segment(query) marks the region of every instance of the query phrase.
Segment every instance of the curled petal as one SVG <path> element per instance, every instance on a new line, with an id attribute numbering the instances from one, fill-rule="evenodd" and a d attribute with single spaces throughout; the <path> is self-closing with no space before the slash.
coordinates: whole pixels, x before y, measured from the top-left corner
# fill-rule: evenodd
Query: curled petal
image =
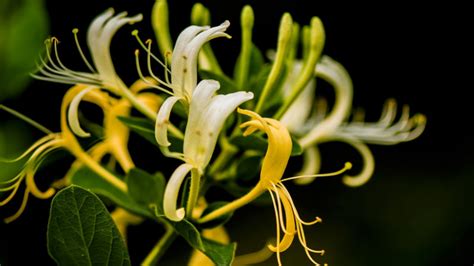
<path id="1" fill-rule="evenodd" d="M 173 221 L 179 221 L 183 219 L 185 215 L 185 209 L 183 208 L 177 209 L 177 201 L 179 192 L 182 184 L 184 180 L 187 175 L 193 168 L 193 166 L 189 164 L 182 164 L 176 169 L 170 178 L 167 185 L 165 190 L 163 203 L 164 205 L 164 213 L 166 217 Z"/>
<path id="2" fill-rule="evenodd" d="M 230 38 L 231 37 L 223 32 L 229 27 L 230 23 L 227 21 L 218 26 L 210 28 L 193 26 L 189 27 L 183 31 L 178 38 L 176 45 L 173 52 L 171 67 L 173 88 L 175 95 L 188 98 L 192 96 L 194 88 L 196 87 L 197 81 L 197 59 L 200 49 L 206 42 L 219 37 L 226 37 Z"/>
<path id="3" fill-rule="evenodd" d="M 334 107 L 328 116 L 305 136 L 301 139 L 300 143 L 304 149 L 317 142 L 322 138 L 334 132 L 338 127 L 347 117 L 350 113 L 353 95 L 353 88 L 351 79 L 348 73 L 341 64 L 327 56 L 324 56 L 316 68 L 316 75 L 324 79 L 334 87 L 336 97 Z"/>
<path id="4" fill-rule="evenodd" d="M 84 96 L 92 90 L 95 89 L 99 89 L 96 87 L 87 87 L 76 95 L 71 102 L 69 106 L 68 113 L 68 122 L 70 126 L 73 133 L 80 137 L 89 137 L 90 133 L 84 131 L 81 127 L 79 122 L 78 113 L 78 108 L 81 101 Z"/>
<path id="5" fill-rule="evenodd" d="M 331 141 L 339 141 L 347 143 L 358 151 L 362 157 L 363 161 L 363 168 L 359 174 L 355 176 L 345 175 L 342 180 L 344 184 L 348 186 L 355 187 L 360 186 L 364 184 L 370 179 L 373 174 L 375 166 L 374 158 L 372 153 L 368 147 L 368 146 L 361 142 L 355 139 L 348 138 L 342 137 L 332 138 Z"/>
<path id="6" fill-rule="evenodd" d="M 168 98 L 163 102 L 163 103 L 158 113 L 155 126 L 155 138 L 158 144 L 162 146 L 168 146 L 172 144 L 168 141 L 167 133 L 169 121 L 169 116 L 170 118 L 171 111 L 176 102 L 181 99 L 178 97 L 173 96 Z"/>

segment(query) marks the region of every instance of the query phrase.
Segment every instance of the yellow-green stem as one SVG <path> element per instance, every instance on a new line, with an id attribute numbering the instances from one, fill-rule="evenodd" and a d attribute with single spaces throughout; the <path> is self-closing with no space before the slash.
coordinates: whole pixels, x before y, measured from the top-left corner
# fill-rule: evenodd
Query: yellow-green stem
<path id="1" fill-rule="evenodd" d="M 175 239 L 177 236 L 172 226 L 168 224 L 165 224 L 165 233 L 162 237 L 153 248 L 151 251 L 144 260 L 141 265 L 146 266 L 157 265 L 158 262 L 161 258 L 167 249 Z"/>
<path id="2" fill-rule="evenodd" d="M 199 170 L 197 169 L 192 169 L 191 172 L 191 180 L 189 193 L 188 195 L 188 199 L 186 207 L 186 215 L 187 217 L 191 217 L 192 211 L 193 210 L 198 198 L 200 190 L 200 180 L 202 176 Z"/>

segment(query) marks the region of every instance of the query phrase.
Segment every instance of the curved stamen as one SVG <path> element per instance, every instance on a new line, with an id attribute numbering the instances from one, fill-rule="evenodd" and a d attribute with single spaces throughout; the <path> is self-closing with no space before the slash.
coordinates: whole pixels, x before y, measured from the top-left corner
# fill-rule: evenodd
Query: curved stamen
<path id="1" fill-rule="evenodd" d="M 91 72 L 95 73 L 96 72 L 92 66 L 87 59 L 83 52 L 81 48 L 81 46 L 78 39 L 78 35 L 79 29 L 77 28 L 75 28 L 72 30 L 74 37 L 77 49 L 80 54 L 80 55 L 84 62 Z"/>
<path id="2" fill-rule="evenodd" d="M 5 224 L 6 223 L 9 223 L 17 219 L 24 211 L 25 210 L 29 195 L 29 188 L 27 187 L 24 192 L 24 194 L 22 202 L 17 212 L 13 215 L 4 219 Z"/>
<path id="3" fill-rule="evenodd" d="M 333 176 L 339 175 L 351 169 L 352 168 L 352 164 L 350 162 L 346 162 L 343 168 L 337 171 L 330 173 L 319 174 L 309 175 L 303 175 L 285 178 L 281 179 L 281 182 L 297 179 L 304 178 L 328 177 Z"/>

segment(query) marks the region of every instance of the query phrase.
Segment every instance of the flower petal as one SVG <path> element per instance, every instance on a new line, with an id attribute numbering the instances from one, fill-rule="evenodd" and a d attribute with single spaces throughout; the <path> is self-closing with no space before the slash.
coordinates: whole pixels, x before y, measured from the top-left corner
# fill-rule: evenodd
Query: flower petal
<path id="1" fill-rule="evenodd" d="M 177 209 L 176 204 L 177 206 L 177 201 L 179 192 L 182 184 L 184 180 L 187 175 L 193 168 L 193 166 L 189 164 L 182 164 L 174 171 L 165 189 L 163 204 L 164 213 L 166 217 L 173 221 L 179 221 L 183 219 L 185 215 L 185 209 L 183 208 Z"/>
<path id="2" fill-rule="evenodd" d="M 303 148 L 307 148 L 309 146 L 318 142 L 321 138 L 334 132 L 337 128 L 347 117 L 350 113 L 353 95 L 353 88 L 350 76 L 341 64 L 327 56 L 324 56 L 316 68 L 316 75 L 324 79 L 334 87 L 336 98 L 334 106 L 328 117 L 311 130 L 308 134 L 301 139 L 300 143 Z"/>
<path id="3" fill-rule="evenodd" d="M 173 88 L 176 95 L 182 95 L 188 98 L 192 96 L 194 88 L 196 87 L 197 81 L 197 59 L 200 49 L 206 42 L 219 37 L 231 37 L 223 32 L 229 27 L 230 23 L 226 21 L 218 26 L 210 28 L 193 26 L 193 28 L 187 28 L 179 37 L 173 53 L 172 63 L 171 67 Z"/>
<path id="4" fill-rule="evenodd" d="M 191 159 L 194 164 L 202 170 L 207 166 L 215 148 L 218 137 L 226 119 L 240 104 L 253 98 L 253 93 L 249 92 L 237 92 L 225 95 L 213 95 L 219 88 L 219 82 L 212 80 L 204 80 L 199 83 L 194 92 L 190 107 L 189 117 L 186 129 L 183 149 L 186 157 Z"/>
<path id="5" fill-rule="evenodd" d="M 68 109 L 68 122 L 70 126 L 73 133 L 80 137 L 89 137 L 90 133 L 84 131 L 81 127 L 79 122 L 78 113 L 78 108 L 81 101 L 84 96 L 92 90 L 95 89 L 99 89 L 96 87 L 87 87 L 76 95 L 71 102 Z"/>
<path id="6" fill-rule="evenodd" d="M 168 142 L 167 132 L 169 122 L 169 118 L 171 113 L 171 111 L 174 105 L 180 98 L 181 97 L 177 97 L 173 96 L 168 98 L 163 102 L 163 103 L 158 113 L 155 126 L 155 138 L 158 144 L 164 146 L 168 146 L 172 144 Z"/>

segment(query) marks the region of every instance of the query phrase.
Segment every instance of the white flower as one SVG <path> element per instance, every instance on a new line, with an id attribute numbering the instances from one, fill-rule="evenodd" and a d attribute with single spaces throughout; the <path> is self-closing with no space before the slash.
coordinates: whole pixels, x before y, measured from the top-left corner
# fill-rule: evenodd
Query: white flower
<path id="1" fill-rule="evenodd" d="M 230 25 L 229 21 L 225 21 L 221 25 L 211 28 L 207 26 L 189 26 L 179 35 L 173 51 L 171 63 L 171 80 L 173 92 L 175 96 L 184 98 L 190 101 L 197 83 L 197 58 L 202 46 L 207 42 L 215 38 L 222 37 L 230 38 L 230 36 L 224 32 Z"/>
<path id="2" fill-rule="evenodd" d="M 139 14 L 133 17 L 127 17 L 127 12 L 122 12 L 113 17 L 114 9 L 110 8 L 93 20 L 89 28 L 87 35 L 87 41 L 95 68 L 95 70 L 86 58 L 81 48 L 77 37 L 78 29 L 73 30 L 78 50 L 84 62 L 91 72 L 82 72 L 72 70 L 64 66 L 60 59 L 57 46 L 59 41 L 54 37 L 47 41 L 48 45 L 47 54 L 46 60 L 41 60 L 42 63 L 38 70 L 39 74 L 33 74 L 33 77 L 43 80 L 68 84 L 75 84 L 82 83 L 108 89 L 119 94 L 119 90 L 125 86 L 116 73 L 110 54 L 110 47 L 111 41 L 114 35 L 120 28 L 126 24 L 133 24 L 142 20 L 142 15 Z"/>
<path id="3" fill-rule="evenodd" d="M 80 137 L 86 137 L 91 136 L 80 127 L 78 116 L 78 108 L 82 98 L 92 90 L 99 89 L 104 89 L 115 94 L 131 99 L 133 95 L 129 92 L 127 87 L 117 74 L 113 64 L 110 52 L 110 47 L 111 41 L 116 32 L 126 24 L 133 24 L 142 20 L 142 14 L 131 17 L 127 17 L 127 12 L 122 12 L 113 17 L 114 11 L 111 7 L 96 18 L 94 20 L 89 27 L 87 35 L 87 42 L 95 68 L 89 63 L 82 50 L 77 37 L 78 29 L 73 30 L 78 50 L 85 64 L 92 72 L 87 72 L 75 71 L 68 68 L 62 63 L 59 57 L 58 46 L 58 40 L 54 37 L 47 41 L 48 46 L 46 60 L 42 59 L 37 74 L 31 75 L 37 79 L 68 84 L 84 84 L 89 85 L 81 92 L 77 94 L 76 98 L 72 101 L 68 111 L 68 122 L 73 132 Z"/>
<path id="4" fill-rule="evenodd" d="M 172 175 L 165 190 L 164 201 L 164 211 L 166 216 L 171 220 L 178 221 L 184 219 L 184 207 L 177 210 L 176 205 L 181 185 L 188 173 L 192 171 L 192 179 L 199 180 L 210 160 L 216 145 L 217 139 L 226 119 L 240 104 L 253 98 L 252 92 L 245 92 L 241 91 L 225 95 L 215 95 L 220 86 L 218 81 L 212 80 L 202 80 L 194 90 L 189 109 L 189 115 L 185 133 L 183 151 L 182 155 L 173 154 L 174 157 L 180 158 L 185 162 L 178 167 Z M 166 131 L 159 127 L 157 129 L 157 142 L 159 137 L 161 143 L 166 136 Z M 160 114 L 169 114 L 172 104 L 170 100 L 167 105 L 162 106 L 163 111 L 160 110 Z M 178 97 L 174 97 L 175 102 Z"/>
<path id="5" fill-rule="evenodd" d="M 164 84 L 173 90 L 172 96 L 166 99 L 159 111 L 157 116 L 155 133 L 158 144 L 165 147 L 170 145 L 167 136 L 167 132 L 171 111 L 175 103 L 179 100 L 188 105 L 192 103 L 193 93 L 197 84 L 197 57 L 202 46 L 208 41 L 218 37 L 231 37 L 223 32 L 229 27 L 230 23 L 226 21 L 219 26 L 215 27 L 188 26 L 179 36 L 173 51 L 171 66 L 171 84 Z M 171 155 L 164 149 L 165 155 Z M 157 79 L 158 82 L 163 84 L 164 82 Z"/>
<path id="6" fill-rule="evenodd" d="M 330 113 L 326 114 L 325 108 L 320 108 L 315 112 L 311 112 L 312 104 L 310 100 L 314 100 L 314 89 L 315 85 L 310 82 L 307 87 L 283 116 L 282 121 L 295 134 L 300 135 L 299 142 L 305 151 L 303 168 L 299 174 L 304 175 L 314 174 L 320 170 L 320 156 L 317 145 L 328 141 L 339 141 L 347 143 L 356 149 L 362 156 L 364 163 L 364 169 L 356 176 L 345 176 L 342 181 L 348 186 L 358 186 L 367 182 L 374 172 L 374 159 L 372 153 L 365 143 L 387 145 L 392 145 L 416 139 L 423 131 L 427 120 L 421 113 L 410 117 L 408 107 L 404 106 L 403 110 L 398 122 L 394 123 L 396 115 L 396 101 L 388 100 L 379 121 L 370 123 L 358 121 L 347 122 L 350 115 L 353 97 L 353 88 L 351 78 L 342 65 L 327 56 L 323 56 L 316 68 L 315 75 L 324 80 L 335 88 L 335 103 Z M 315 178 L 297 179 L 298 184 L 305 184 L 310 182 Z M 292 77 L 291 73 L 285 84 L 292 83 Z M 298 64 L 295 63 L 294 71 L 298 71 Z M 310 112 L 312 116 L 307 118 Z"/>

